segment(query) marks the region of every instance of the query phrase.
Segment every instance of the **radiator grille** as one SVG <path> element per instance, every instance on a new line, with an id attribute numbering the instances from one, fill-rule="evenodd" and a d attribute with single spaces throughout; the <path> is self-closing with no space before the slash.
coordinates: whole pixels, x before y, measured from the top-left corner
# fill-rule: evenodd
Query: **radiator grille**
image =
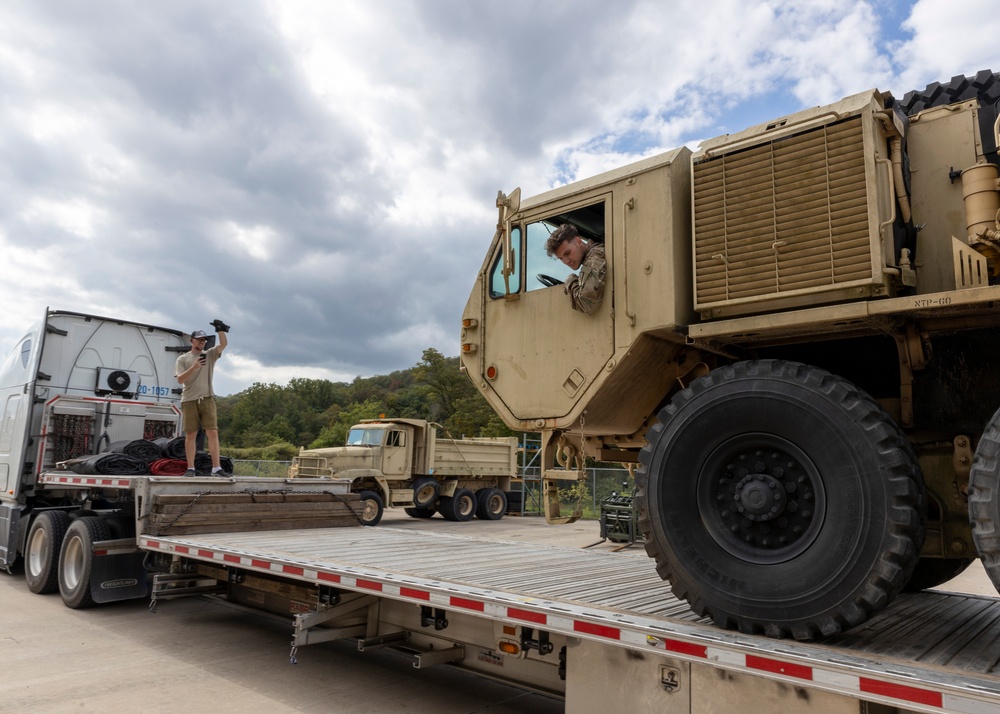
<path id="1" fill-rule="evenodd" d="M 699 310 L 730 301 L 772 297 L 794 291 L 820 291 L 856 281 L 873 279 L 863 130 L 860 116 L 787 138 L 697 163 L 694 167 L 694 210 L 696 301 Z"/>

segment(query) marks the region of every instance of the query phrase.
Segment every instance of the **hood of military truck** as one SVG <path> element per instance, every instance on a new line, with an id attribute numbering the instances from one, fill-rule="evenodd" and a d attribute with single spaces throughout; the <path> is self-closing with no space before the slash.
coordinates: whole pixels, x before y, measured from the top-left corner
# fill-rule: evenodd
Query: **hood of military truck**
<path id="1" fill-rule="evenodd" d="M 301 452 L 297 458 L 301 469 L 309 463 L 313 465 L 318 461 L 324 462 L 319 468 L 325 468 L 334 473 L 350 469 L 365 468 L 374 468 L 381 463 L 381 447 L 355 446 L 344 446 L 309 450 Z"/>

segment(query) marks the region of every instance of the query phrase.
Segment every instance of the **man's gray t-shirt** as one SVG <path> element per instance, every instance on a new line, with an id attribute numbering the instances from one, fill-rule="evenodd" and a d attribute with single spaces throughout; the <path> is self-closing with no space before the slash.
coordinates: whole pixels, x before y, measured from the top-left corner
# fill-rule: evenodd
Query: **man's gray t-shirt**
<path id="1" fill-rule="evenodd" d="M 220 356 L 218 345 L 204 351 L 207 357 L 207 363 L 195 376 L 182 386 L 181 402 L 194 401 L 206 397 L 213 396 L 212 379 L 215 363 Z M 197 358 L 193 352 L 188 352 L 178 357 L 175 367 L 175 378 L 192 366 Z"/>

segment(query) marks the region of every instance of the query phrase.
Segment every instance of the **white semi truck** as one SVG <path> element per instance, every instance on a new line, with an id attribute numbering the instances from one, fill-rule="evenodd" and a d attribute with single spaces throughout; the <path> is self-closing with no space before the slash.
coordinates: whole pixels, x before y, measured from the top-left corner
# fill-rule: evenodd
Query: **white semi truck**
<path id="1" fill-rule="evenodd" d="M 47 310 L 42 320 L 29 328 L 0 365 L 0 568 L 10 571 L 22 564 L 28 586 L 36 594 L 59 590 L 66 604 L 73 607 L 148 596 L 149 582 L 134 535 L 145 526 L 171 524 L 174 531 L 201 532 L 206 528 L 281 527 L 290 523 L 289 508 L 296 508 L 297 521 L 307 506 L 282 503 L 268 505 L 241 503 L 247 492 L 263 503 L 274 493 L 307 492 L 298 501 L 312 501 L 313 523 L 333 523 L 357 511 L 343 481 L 269 479 L 158 477 L 117 466 L 113 453 L 106 469 L 94 464 L 80 473 L 66 469 L 66 464 L 99 455 L 118 443 L 148 443 L 180 436 L 180 390 L 173 373 L 176 357 L 190 348 L 183 332 L 123 320 L 71 312 Z M 142 504 L 136 500 L 139 487 L 149 481 L 177 496 L 219 501 L 206 514 L 204 504 Z"/>

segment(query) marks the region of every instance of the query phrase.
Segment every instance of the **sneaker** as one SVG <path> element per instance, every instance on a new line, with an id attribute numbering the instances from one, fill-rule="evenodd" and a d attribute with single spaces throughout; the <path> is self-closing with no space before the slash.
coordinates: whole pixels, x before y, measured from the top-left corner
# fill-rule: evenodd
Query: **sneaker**
<path id="1" fill-rule="evenodd" d="M 210 476 L 227 477 L 232 476 L 232 473 L 227 471 L 222 467 L 213 468 L 211 472 Z"/>
<path id="2" fill-rule="evenodd" d="M 198 475 L 195 469 L 191 468 L 185 471 L 183 475 L 185 477 L 195 477 Z"/>

